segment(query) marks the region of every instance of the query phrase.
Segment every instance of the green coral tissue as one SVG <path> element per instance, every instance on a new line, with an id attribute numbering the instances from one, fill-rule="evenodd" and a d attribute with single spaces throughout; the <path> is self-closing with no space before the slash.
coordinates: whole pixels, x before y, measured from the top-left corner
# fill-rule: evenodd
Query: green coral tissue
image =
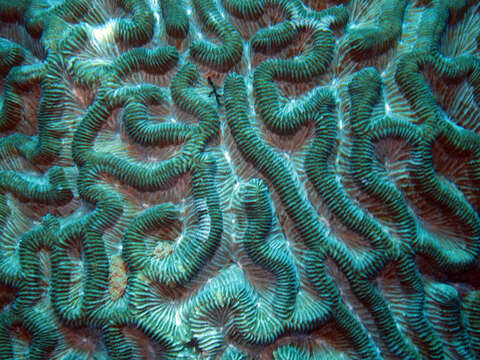
<path id="1" fill-rule="evenodd" d="M 480 2 L 476 0 L 0 0 L 0 360 L 97 360 L 212 359 L 356 360 L 391 359 L 480 360 Z"/>

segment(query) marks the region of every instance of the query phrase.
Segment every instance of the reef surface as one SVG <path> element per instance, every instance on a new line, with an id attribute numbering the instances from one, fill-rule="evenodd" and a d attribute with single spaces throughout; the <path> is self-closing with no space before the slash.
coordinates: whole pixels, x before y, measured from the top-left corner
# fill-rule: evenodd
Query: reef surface
<path id="1" fill-rule="evenodd" d="M 480 4 L 466 0 L 361 0 L 343 1 L 259 0 L 0 0 L 0 308 L 0 359 L 463 359 L 480 359 L 480 108 Z"/>

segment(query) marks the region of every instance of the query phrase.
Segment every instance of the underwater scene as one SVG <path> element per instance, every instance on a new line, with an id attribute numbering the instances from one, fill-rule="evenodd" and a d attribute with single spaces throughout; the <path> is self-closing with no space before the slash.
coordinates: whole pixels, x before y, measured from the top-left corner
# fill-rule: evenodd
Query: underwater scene
<path id="1" fill-rule="evenodd" d="M 480 1 L 469 0 L 0 0 L 0 359 L 96 360 L 207 359 L 359 360 L 370 359 L 480 359 Z"/>

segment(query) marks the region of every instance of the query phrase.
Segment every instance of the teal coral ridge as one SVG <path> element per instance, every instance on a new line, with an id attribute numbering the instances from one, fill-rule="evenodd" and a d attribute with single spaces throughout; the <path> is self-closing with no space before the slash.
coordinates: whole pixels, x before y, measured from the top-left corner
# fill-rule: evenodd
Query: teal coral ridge
<path id="1" fill-rule="evenodd" d="M 185 10 L 182 6 L 182 2 L 180 2 L 173 0 L 161 0 L 162 14 L 164 18 L 165 23 L 165 27 L 166 33 L 170 36 L 175 38 L 179 38 L 183 39 L 188 35 L 189 31 L 189 20 L 186 14 Z"/>
<path id="2" fill-rule="evenodd" d="M 214 254 L 219 244 L 222 232 L 222 218 L 211 172 L 207 161 L 200 160 L 195 160 L 192 169 L 192 178 L 197 180 L 192 189 L 195 203 L 199 210 L 198 228 L 196 234 L 185 233 L 185 238 L 174 250 L 172 254 L 165 259 L 159 260 L 154 258 L 149 260 L 150 255 L 146 253 L 145 247 L 142 243 L 146 233 L 158 227 L 165 227 L 172 223 L 178 216 L 178 211 L 176 211 L 172 204 L 163 204 L 149 209 L 134 221 L 127 230 L 124 239 L 124 256 L 129 266 L 132 271 L 141 271 L 153 281 L 170 286 L 179 285 L 188 281 L 195 275 Z"/>
<path id="3" fill-rule="evenodd" d="M 0 359 L 214 359 L 435 359 L 480 357 L 480 190 L 480 140 L 479 136 L 480 80 L 479 44 L 448 35 L 452 29 L 466 32 L 465 38 L 478 38 L 479 5 L 472 0 L 402 0 L 322 2 L 294 0 L 104 0 L 86 1 L 0 0 L 0 73 L 2 89 L 0 119 Z M 469 109 L 468 122 L 453 109 L 455 102 Z M 449 99 L 450 87 L 458 90 L 458 99 Z M 458 45 L 450 52 L 441 42 Z"/>
<path id="4" fill-rule="evenodd" d="M 371 57 L 382 54 L 392 48 L 394 41 L 397 41 L 401 34 L 405 10 L 409 2 L 408 0 L 387 0 L 381 2 L 377 25 L 373 26 L 365 26 L 353 27 L 349 29 L 345 42 L 346 51 L 354 58 L 358 60 Z"/>
<path id="5" fill-rule="evenodd" d="M 243 48 L 240 35 L 236 29 L 228 22 L 224 19 L 216 5 L 212 0 L 192 0 L 199 17 L 208 31 L 214 33 L 223 42 L 222 46 L 212 44 L 202 40 L 197 40 L 192 43 L 190 49 L 191 55 L 195 60 L 216 70 L 224 72 L 231 70 L 234 66 L 238 64 L 242 57 Z"/>

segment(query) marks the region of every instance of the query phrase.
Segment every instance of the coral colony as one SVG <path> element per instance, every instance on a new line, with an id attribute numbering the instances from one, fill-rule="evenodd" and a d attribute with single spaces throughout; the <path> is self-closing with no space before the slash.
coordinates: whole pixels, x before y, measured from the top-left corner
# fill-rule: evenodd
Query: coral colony
<path id="1" fill-rule="evenodd" d="M 480 2 L 465 0 L 0 0 L 0 134 L 0 359 L 126 359 L 480 359 Z"/>

